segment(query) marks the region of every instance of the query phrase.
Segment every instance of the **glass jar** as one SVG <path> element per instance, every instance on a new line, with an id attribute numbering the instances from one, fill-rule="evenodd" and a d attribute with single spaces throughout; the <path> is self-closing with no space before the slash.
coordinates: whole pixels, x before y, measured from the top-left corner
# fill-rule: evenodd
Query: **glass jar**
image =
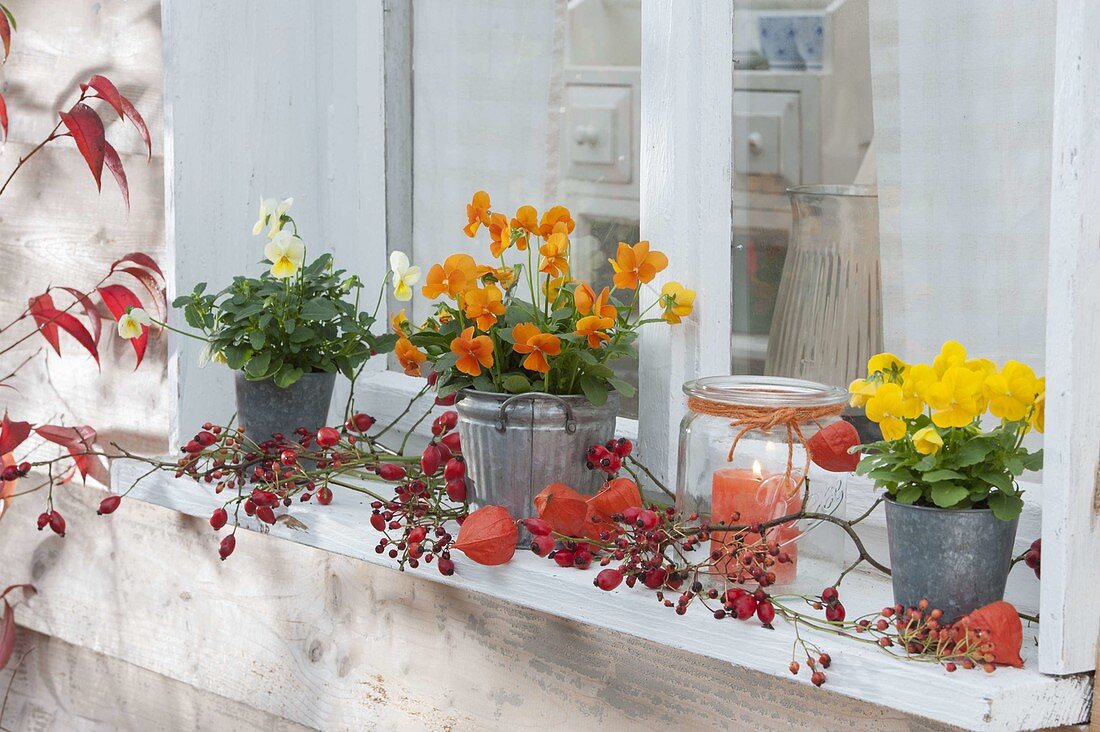
<path id="1" fill-rule="evenodd" d="M 806 444 L 818 431 L 839 420 L 849 396 L 847 390 L 808 381 L 768 376 L 721 376 L 698 379 L 684 384 L 689 410 L 681 422 L 676 506 L 685 514 L 698 513 L 700 521 L 715 525 L 751 526 L 805 511 L 844 516 L 844 486 L 847 473 L 827 472 L 810 461 Z M 728 556 L 742 546 L 777 544 L 783 557 L 765 568 L 775 573 L 775 585 L 787 591 L 818 591 L 834 581 L 843 564 L 844 534 L 839 527 L 819 519 L 800 519 L 768 527 L 761 542 L 758 534 L 717 531 L 695 551 L 719 557 L 709 571 L 711 583 L 723 584 L 753 581 L 743 560 Z"/>

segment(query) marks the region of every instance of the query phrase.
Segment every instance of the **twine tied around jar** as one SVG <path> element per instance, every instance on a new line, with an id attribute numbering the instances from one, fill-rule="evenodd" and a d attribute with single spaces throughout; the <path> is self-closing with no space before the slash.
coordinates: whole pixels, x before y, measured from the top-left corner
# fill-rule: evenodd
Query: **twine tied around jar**
<path id="1" fill-rule="evenodd" d="M 800 425 L 828 417 L 841 415 L 844 404 L 833 404 L 818 406 L 781 407 L 740 405 L 713 401 L 699 397 L 688 397 L 688 407 L 692 412 L 731 419 L 730 426 L 739 430 L 733 440 L 727 455 L 727 462 L 732 462 L 737 444 L 744 435 L 753 430 L 767 432 L 778 426 L 783 426 L 787 433 L 788 456 L 785 477 L 790 480 L 793 472 L 794 439 L 797 438 L 806 450 L 806 463 L 802 474 L 807 476 L 812 458 Z"/>

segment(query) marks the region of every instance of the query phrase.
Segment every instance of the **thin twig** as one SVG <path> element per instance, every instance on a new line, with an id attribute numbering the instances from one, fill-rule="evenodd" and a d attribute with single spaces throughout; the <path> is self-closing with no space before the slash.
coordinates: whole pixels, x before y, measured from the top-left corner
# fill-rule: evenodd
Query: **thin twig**
<path id="1" fill-rule="evenodd" d="M 13 686 L 16 675 L 20 669 L 25 659 L 34 650 L 34 646 L 24 651 L 17 662 L 12 668 L 12 674 L 7 685 L 3 699 L 0 703 L 0 723 L 2 723 L 4 714 L 11 690 Z"/>

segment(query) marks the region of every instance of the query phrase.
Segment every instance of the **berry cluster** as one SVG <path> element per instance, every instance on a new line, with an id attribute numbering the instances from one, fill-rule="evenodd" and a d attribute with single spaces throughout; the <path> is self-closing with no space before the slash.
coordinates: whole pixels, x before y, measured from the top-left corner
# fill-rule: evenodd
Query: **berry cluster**
<path id="1" fill-rule="evenodd" d="M 1028 550 L 1023 554 L 1023 560 L 1028 568 L 1033 570 L 1037 579 L 1040 578 L 1041 570 L 1041 538 L 1033 541 Z"/>
<path id="2" fill-rule="evenodd" d="M 615 476 L 622 469 L 623 463 L 633 450 L 633 443 L 627 438 L 614 438 L 602 445 L 598 444 L 592 445 L 586 450 L 586 467 L 590 470 L 599 470 L 610 476 Z"/>

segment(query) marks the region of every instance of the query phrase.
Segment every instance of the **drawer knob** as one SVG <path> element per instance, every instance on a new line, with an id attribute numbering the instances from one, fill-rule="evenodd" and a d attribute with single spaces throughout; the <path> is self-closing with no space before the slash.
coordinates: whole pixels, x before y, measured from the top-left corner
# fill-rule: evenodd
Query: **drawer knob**
<path id="1" fill-rule="evenodd" d="M 747 139 L 749 151 L 753 154 L 760 154 L 763 150 L 763 137 L 761 133 L 757 132 L 753 132 L 749 134 Z"/>
<path id="2" fill-rule="evenodd" d="M 597 146 L 599 139 L 599 134 L 597 129 L 591 125 L 577 125 L 574 130 L 573 136 L 577 145 L 586 145 Z"/>

